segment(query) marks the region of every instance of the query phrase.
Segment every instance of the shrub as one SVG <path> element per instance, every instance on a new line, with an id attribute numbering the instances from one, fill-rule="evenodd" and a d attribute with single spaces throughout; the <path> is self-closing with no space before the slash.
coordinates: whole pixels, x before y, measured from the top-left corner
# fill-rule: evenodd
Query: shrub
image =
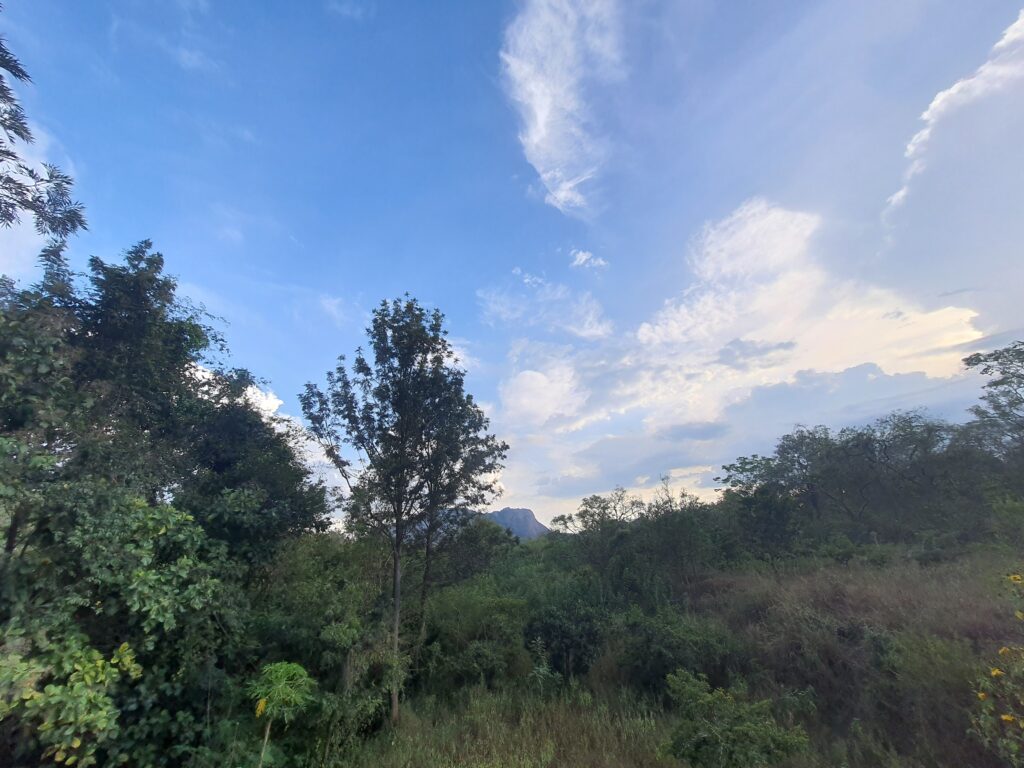
<path id="1" fill-rule="evenodd" d="M 642 690 L 658 694 L 664 693 L 666 676 L 680 668 L 705 675 L 715 684 L 726 685 L 745 662 L 746 655 L 726 627 L 717 620 L 678 612 L 671 609 L 662 609 L 652 615 L 646 615 L 637 609 L 623 616 L 622 626 L 623 642 L 619 664 L 625 672 L 630 683 Z"/>
<path id="2" fill-rule="evenodd" d="M 695 768 L 749 768 L 776 764 L 806 748 L 808 740 L 802 728 L 781 726 L 772 715 L 770 701 L 749 701 L 720 688 L 712 689 L 704 676 L 696 676 L 683 669 L 667 677 L 668 688 L 683 717 L 665 748 L 669 754 L 688 763 Z"/>

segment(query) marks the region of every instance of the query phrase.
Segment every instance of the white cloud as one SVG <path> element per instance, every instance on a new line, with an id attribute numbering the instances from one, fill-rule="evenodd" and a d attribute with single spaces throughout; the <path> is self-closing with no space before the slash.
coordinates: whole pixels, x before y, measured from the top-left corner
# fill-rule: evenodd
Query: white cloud
<path id="1" fill-rule="evenodd" d="M 183 13 L 190 17 L 194 13 L 201 14 L 205 14 L 209 12 L 209 4 L 208 0 L 177 0 L 177 4 Z"/>
<path id="2" fill-rule="evenodd" d="M 751 200 L 722 221 L 707 226 L 692 246 L 690 260 L 697 281 L 679 299 L 668 302 L 651 320 L 640 325 L 636 336 L 643 346 L 637 378 L 625 386 L 638 403 L 665 415 L 692 420 L 714 420 L 724 407 L 746 396 L 753 388 L 792 380 L 798 371 L 839 371 L 870 362 L 888 374 L 922 372 L 933 377 L 948 377 L 960 370 L 960 346 L 983 336 L 973 324 L 975 311 L 953 305 L 927 311 L 894 290 L 836 276 L 824 268 L 814 253 L 815 235 L 823 224 L 819 216 L 774 206 L 763 200 Z"/>
<path id="3" fill-rule="evenodd" d="M 188 71 L 201 72 L 210 72 L 218 70 L 220 65 L 205 53 L 199 49 L 182 45 L 170 47 L 169 51 L 173 56 L 175 60 L 181 68 Z"/>
<path id="4" fill-rule="evenodd" d="M 337 327 L 343 327 L 349 318 L 349 313 L 345 305 L 345 300 L 339 297 L 323 295 L 319 299 L 319 304 L 322 311 L 328 315 Z"/>
<path id="5" fill-rule="evenodd" d="M 589 84 L 617 78 L 622 72 L 619 33 L 619 11 L 615 0 L 529 0 L 507 29 L 501 54 L 509 95 L 519 111 L 521 122 L 519 138 L 527 160 L 537 172 L 546 190 L 546 202 L 563 212 L 580 212 L 587 208 L 588 202 L 584 186 L 598 174 L 606 154 L 605 142 L 597 133 L 593 112 L 587 102 L 586 91 Z"/>
<path id="6" fill-rule="evenodd" d="M 217 236 L 221 241 L 235 245 L 241 244 L 244 240 L 244 234 L 240 228 L 230 225 L 225 225 L 218 229 Z"/>
<path id="7" fill-rule="evenodd" d="M 906 404 L 907 397 L 953 382 L 966 349 L 982 338 L 972 309 L 950 305 L 927 310 L 896 290 L 834 274 L 819 256 L 819 233 L 828 227 L 823 217 L 754 198 L 723 219 L 706 225 L 689 247 L 688 260 L 694 282 L 631 332 L 607 334 L 593 344 L 573 349 L 547 349 L 525 340 L 515 347 L 495 423 L 513 447 L 505 480 L 516 503 L 539 506 L 542 512 L 564 509 L 572 498 L 621 484 L 643 490 L 635 478 L 674 472 L 672 484 L 707 494 L 714 463 L 729 460 L 754 439 L 767 439 L 758 424 L 787 430 L 796 421 L 817 418 L 834 390 L 837 413 L 864 397 L 898 395 L 892 407 Z M 745 410 L 743 447 L 730 428 L 732 415 L 755 395 L 777 391 L 764 416 L 754 418 Z M 810 393 L 817 397 L 815 412 L 800 406 Z"/>
<path id="8" fill-rule="evenodd" d="M 478 370 L 482 364 L 481 360 L 470 352 L 472 342 L 468 339 L 453 337 L 449 337 L 448 340 L 454 353 L 456 362 L 465 371 Z M 482 407 L 483 403 L 477 403 Z"/>
<path id="9" fill-rule="evenodd" d="M 580 268 L 593 269 L 608 267 L 608 262 L 604 259 L 600 257 L 595 257 L 592 252 L 579 249 L 573 249 L 570 254 L 572 258 L 570 266 L 574 268 Z"/>
<path id="10" fill-rule="evenodd" d="M 912 180 L 927 168 L 926 154 L 936 126 L 950 115 L 973 103 L 1003 90 L 1024 79 L 1024 9 L 1015 22 L 1008 27 L 992 49 L 988 59 L 973 73 L 937 94 L 921 116 L 924 126 L 915 134 L 907 145 L 904 156 L 910 161 L 904 173 L 902 187 L 888 198 L 885 214 L 888 215 L 906 201 Z"/>
<path id="11" fill-rule="evenodd" d="M 546 425 L 554 419 L 571 417 L 578 413 L 586 400 L 586 394 L 581 388 L 574 370 L 567 362 L 552 361 L 544 370 L 529 369 L 520 371 L 501 385 L 499 389 L 503 411 L 501 416 L 507 424 L 514 424 L 520 429 L 537 429 Z"/>
<path id="12" fill-rule="evenodd" d="M 271 390 L 267 389 L 265 390 L 255 385 L 251 385 L 246 390 L 245 395 L 250 404 L 262 415 L 267 418 L 275 416 L 284 402 Z"/>
<path id="13" fill-rule="evenodd" d="M 517 268 L 512 271 L 520 284 L 514 289 L 483 289 L 477 292 L 486 321 L 543 327 L 551 331 L 558 331 L 589 340 L 597 340 L 609 336 L 613 330 L 613 324 L 604 315 L 602 307 L 589 292 L 574 292 L 564 285 L 550 282 L 540 277 Z"/>
<path id="14" fill-rule="evenodd" d="M 328 0 L 325 7 L 328 11 L 341 17 L 347 19 L 354 21 L 359 21 L 372 14 L 374 8 L 372 4 L 364 2 L 358 2 L 355 0 Z"/>

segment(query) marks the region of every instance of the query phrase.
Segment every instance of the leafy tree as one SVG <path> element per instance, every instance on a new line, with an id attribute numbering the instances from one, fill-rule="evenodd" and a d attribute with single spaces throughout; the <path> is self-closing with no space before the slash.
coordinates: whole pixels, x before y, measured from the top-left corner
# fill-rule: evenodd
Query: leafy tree
<path id="1" fill-rule="evenodd" d="M 34 140 L 25 114 L 13 91 L 11 80 L 28 83 L 30 76 L 0 38 L 0 224 L 7 229 L 18 222 L 23 214 L 30 214 L 39 233 L 58 240 L 63 240 L 86 226 L 82 205 L 71 199 L 72 179 L 53 165 L 45 163 L 41 169 L 33 167 L 18 152 L 17 143 L 29 144 Z"/>
<path id="2" fill-rule="evenodd" d="M 1 652 L 24 670 L 46 670 L 30 674 L 36 706 L 8 708 L 3 721 L 4 744 L 14 744 L 28 755 L 46 750 L 81 763 L 123 756 L 138 765 L 173 764 L 193 748 L 209 725 L 215 669 L 245 647 L 239 640 L 248 613 L 239 587 L 252 565 L 268 557 L 278 539 L 322 527 L 326 508 L 322 492 L 301 463 L 287 434 L 262 418 L 245 396 L 252 378 L 201 367 L 215 337 L 199 315 L 177 299 L 173 280 L 162 274 L 163 260 L 144 244 L 130 251 L 122 266 L 92 260 L 89 280 L 82 288 L 68 268 L 58 245 L 43 253 L 44 276 L 38 285 L 20 290 L 8 284 L 0 294 L 0 514 L 4 545 L 0 560 L 0 617 L 5 639 Z M 53 722 L 39 738 L 14 738 L 42 722 Z M 95 708 L 92 721 L 64 717 L 60 706 L 82 713 Z M 92 664 L 86 686 L 78 678 L 82 663 Z M 132 664 L 114 663 L 123 644 Z"/>
<path id="3" fill-rule="evenodd" d="M 303 411 L 312 431 L 349 485 L 348 524 L 355 531 L 373 531 L 388 540 L 393 567 L 392 651 L 397 659 L 401 655 L 402 556 L 418 535 L 424 537 L 428 563 L 431 543 L 454 511 L 480 503 L 494 493 L 496 476 L 507 447 L 485 432 L 489 423 L 469 394 L 464 393 L 464 373 L 459 369 L 439 311 L 428 312 L 414 298 L 381 303 L 375 311 L 368 332 L 373 362 L 358 349 L 350 373 L 342 356 L 334 372 L 327 373 L 327 393 L 310 383 L 301 397 Z M 357 474 L 342 453 L 346 443 L 364 462 Z M 396 723 L 399 715 L 399 683 L 391 690 L 391 719 Z M 423 584 L 430 583 L 428 569 Z"/>
<path id="4" fill-rule="evenodd" d="M 1024 451 L 1024 341 L 1017 341 L 1005 347 L 986 353 L 976 353 L 964 359 L 967 369 L 976 369 L 982 374 L 991 377 L 984 385 L 983 404 L 974 406 L 971 410 L 978 421 L 988 427 L 995 439 L 995 445 L 1000 452 Z"/>
<path id="5" fill-rule="evenodd" d="M 262 768 L 273 721 L 278 720 L 289 723 L 313 702 L 316 683 L 301 665 L 289 662 L 278 662 L 264 666 L 256 679 L 252 681 L 249 687 L 250 696 L 256 701 L 255 713 L 257 718 L 266 717 L 266 725 L 258 765 Z"/>
<path id="6" fill-rule="evenodd" d="M 443 551 L 443 555 L 439 562 L 439 581 L 442 586 L 463 581 L 490 570 L 519 547 L 519 541 L 509 530 L 481 516 L 475 516 L 463 527 L 451 537 Z"/>

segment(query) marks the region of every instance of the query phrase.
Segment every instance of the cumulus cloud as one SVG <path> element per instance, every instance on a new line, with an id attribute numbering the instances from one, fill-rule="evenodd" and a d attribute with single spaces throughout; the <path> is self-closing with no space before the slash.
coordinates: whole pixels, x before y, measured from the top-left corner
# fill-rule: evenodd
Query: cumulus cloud
<path id="1" fill-rule="evenodd" d="M 515 423 L 519 428 L 536 429 L 547 425 L 557 417 L 571 417 L 578 413 L 586 400 L 586 394 L 582 389 L 573 368 L 566 362 L 553 361 L 542 370 L 527 369 L 519 371 L 499 387 L 504 420 L 508 423 Z"/>
<path id="2" fill-rule="evenodd" d="M 887 199 L 886 216 L 904 203 L 909 195 L 912 180 L 927 168 L 927 151 L 937 125 L 954 113 L 976 102 L 1024 80 L 1024 9 L 1015 22 L 1008 27 L 992 49 L 988 58 L 975 72 L 937 94 L 921 116 L 924 125 L 911 139 L 905 148 L 905 156 L 909 162 L 904 174 L 902 187 Z"/>
<path id="3" fill-rule="evenodd" d="M 675 476 L 674 483 L 708 491 L 714 467 L 760 439 L 767 441 L 799 421 L 819 419 L 830 396 L 854 417 L 866 414 L 865 401 L 881 412 L 877 397 L 893 397 L 891 407 L 946 400 L 943 388 L 956 378 L 963 355 L 983 338 L 972 309 L 952 304 L 928 310 L 898 291 L 833 273 L 819 256 L 819 234 L 826 224 L 821 216 L 753 198 L 719 221 L 707 224 L 689 246 L 687 257 L 693 281 L 633 330 L 609 334 L 592 345 L 569 350 L 537 350 L 522 341 L 502 389 L 502 406 L 496 420 L 513 446 L 508 487 L 516 490 L 515 502 L 564 509 L 569 499 L 619 484 L 632 488 L 654 487 L 663 473 Z M 737 417 L 745 404 L 773 390 L 779 400 L 770 415 Z M 744 423 L 741 447 L 733 423 Z M 813 394 L 818 410 L 805 407 Z M 547 369 L 533 360 L 549 360 Z"/>
<path id="4" fill-rule="evenodd" d="M 595 257 L 593 253 L 589 251 L 577 249 L 573 249 L 570 254 L 572 258 L 570 266 L 576 268 L 596 269 L 603 268 L 608 266 L 608 262 L 604 259 L 600 257 Z"/>
<path id="5" fill-rule="evenodd" d="M 545 201 L 564 213 L 584 211 L 588 204 L 585 186 L 598 174 L 607 153 L 606 142 L 598 132 L 593 112 L 587 100 L 587 89 L 592 83 L 606 82 L 622 75 L 618 6 L 614 0 L 528 0 L 506 30 L 501 56 L 508 93 L 519 113 L 521 122 L 519 137 L 526 159 L 533 166 L 546 190 Z"/>
<path id="6" fill-rule="evenodd" d="M 798 371 L 838 371 L 873 362 L 886 374 L 921 372 L 933 377 L 948 377 L 960 370 L 960 346 L 981 338 L 982 334 L 973 324 L 975 311 L 951 305 L 928 311 L 894 290 L 832 275 L 814 254 L 815 235 L 823 224 L 818 215 L 786 209 L 757 199 L 748 201 L 726 219 L 707 226 L 691 247 L 690 264 L 697 281 L 679 298 L 666 303 L 651 320 L 640 325 L 636 335 L 644 350 L 637 358 L 644 363 L 630 388 L 639 403 L 691 419 L 714 419 L 726 405 L 745 396 L 754 387 L 792 380 Z M 665 370 L 666 355 L 677 361 Z"/>

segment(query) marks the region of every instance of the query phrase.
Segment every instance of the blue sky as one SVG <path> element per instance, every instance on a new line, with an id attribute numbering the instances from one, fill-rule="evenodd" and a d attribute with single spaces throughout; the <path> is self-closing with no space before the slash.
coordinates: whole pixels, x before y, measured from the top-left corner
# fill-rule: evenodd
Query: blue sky
<path id="1" fill-rule="evenodd" d="M 954 418 L 976 397 L 978 382 L 958 369 L 963 355 L 1021 337 L 1024 324 L 1024 19 L 1020 1 L 900 0 L 754 2 L 582 0 L 438 3 L 335 0 L 298 2 L 9 0 L 0 18 L 0 29 L 35 79 L 19 91 L 39 138 L 29 154 L 72 170 L 91 226 L 71 247 L 76 265 L 93 253 L 110 259 L 138 239 L 152 238 L 186 293 L 222 318 L 234 361 L 265 378 L 283 413 L 296 414 L 299 389 L 360 343 L 371 306 L 407 291 L 442 310 L 496 431 L 512 445 L 501 504 L 531 506 L 542 519 L 573 509 L 581 496 L 621 485 L 646 493 L 666 474 L 676 486 L 710 494 L 718 465 L 741 454 L 765 450 L 795 423 L 857 424 L 894 408 L 921 406 Z M 0 233 L 1 271 L 30 279 L 36 242 L 25 227 Z"/>

